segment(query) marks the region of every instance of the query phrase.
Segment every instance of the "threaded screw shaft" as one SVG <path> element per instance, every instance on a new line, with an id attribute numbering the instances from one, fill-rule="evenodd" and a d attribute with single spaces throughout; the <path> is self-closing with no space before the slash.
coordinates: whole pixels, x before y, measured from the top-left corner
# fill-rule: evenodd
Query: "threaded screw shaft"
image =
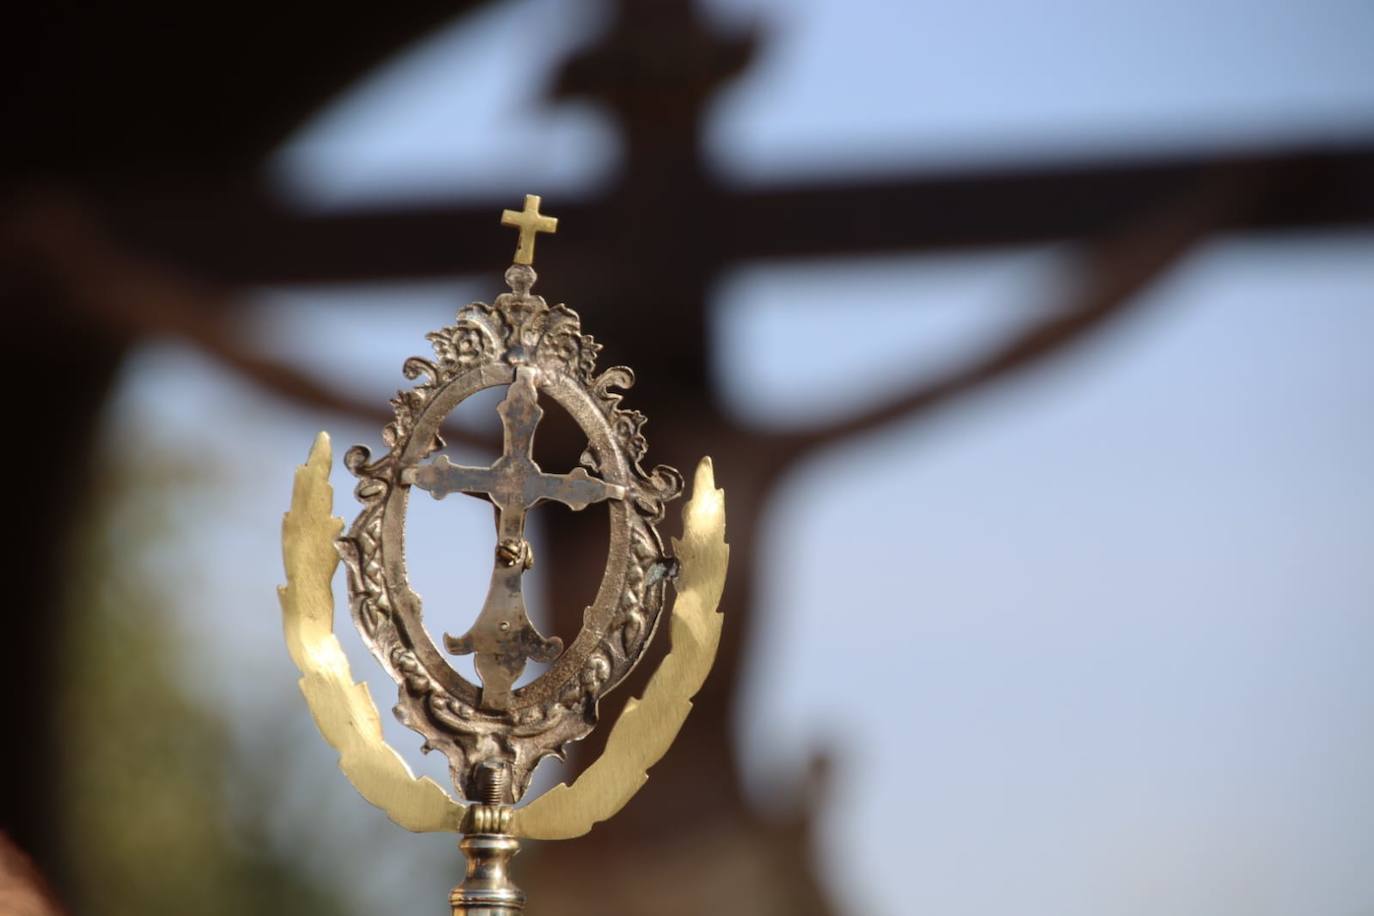
<path id="1" fill-rule="evenodd" d="M 477 781 L 482 803 L 486 805 L 495 806 L 505 803 L 510 782 L 510 774 L 508 768 L 502 763 L 483 763 L 479 769 Z"/>

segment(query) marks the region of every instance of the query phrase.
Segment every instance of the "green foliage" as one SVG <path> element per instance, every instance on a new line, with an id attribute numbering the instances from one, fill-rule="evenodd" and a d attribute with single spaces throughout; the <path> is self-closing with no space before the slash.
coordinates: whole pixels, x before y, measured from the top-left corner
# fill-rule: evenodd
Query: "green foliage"
<path id="1" fill-rule="evenodd" d="M 146 462 L 137 473 L 124 473 L 92 509 L 89 525 L 72 552 L 75 575 L 69 584 L 60 709 L 63 726 L 62 819 L 73 911 L 94 916 L 145 916 L 164 913 L 203 916 L 348 914 L 345 902 L 270 839 L 265 819 L 280 789 L 266 771 L 237 763 L 223 720 L 185 689 L 187 636 L 178 631 L 168 600 L 169 578 L 183 574 L 176 565 L 170 520 L 177 500 L 195 499 L 196 477 L 174 468 L 148 469 Z M 230 799 L 252 799 L 252 810 L 236 810 Z"/>

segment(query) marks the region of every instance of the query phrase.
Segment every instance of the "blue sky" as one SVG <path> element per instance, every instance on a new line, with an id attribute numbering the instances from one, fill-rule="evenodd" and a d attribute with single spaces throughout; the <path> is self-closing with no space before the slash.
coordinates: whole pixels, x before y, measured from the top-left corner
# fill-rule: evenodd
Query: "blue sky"
<path id="1" fill-rule="evenodd" d="M 912 2 L 880 0 L 714 0 L 706 5 L 726 28 L 762 27 L 767 37 L 751 70 L 717 100 L 707 127 L 706 152 L 719 172 L 735 181 L 767 181 L 856 166 L 885 169 L 1179 150 L 1240 148 L 1279 141 L 1338 141 L 1374 135 L 1374 75 L 1368 50 L 1374 43 L 1374 6 L 1362 0 L 1161 0 Z M 557 60 L 593 35 L 606 18 L 603 5 L 587 0 L 518 0 L 489 8 L 436 33 L 344 94 L 287 144 L 276 164 L 285 186 L 321 206 L 408 194 L 429 197 L 502 187 L 521 194 L 532 181 L 548 196 L 608 177 L 618 156 L 613 129 L 595 108 L 583 105 L 550 106 L 540 98 Z"/>
<path id="2" fill-rule="evenodd" d="M 739 730 L 751 792 L 766 805 L 773 785 L 794 783 L 811 753 L 858 744 L 866 754 L 837 760 L 836 788 L 822 806 L 822 850 L 868 894 L 855 911 L 1082 915 L 1374 913 L 1374 879 L 1361 854 L 1374 847 L 1374 695 L 1367 654 L 1374 641 L 1374 361 L 1374 232 L 1212 243 L 1151 290 L 1143 309 L 1091 347 L 927 421 L 837 447 L 796 470 L 769 512 L 758 628 L 771 643 L 754 658 Z M 900 4 L 807 2 L 711 3 L 728 27 L 759 20 L 773 30 L 757 68 L 713 110 L 706 152 L 732 183 L 836 170 L 1244 146 L 1278 138 L 1332 141 L 1374 134 L 1374 4 L 1157 2 Z M 169 449 L 215 455 L 223 479 L 186 509 L 187 537 L 174 548 L 197 587 L 176 599 L 204 649 L 186 662 L 207 673 L 206 691 L 226 703 L 246 748 L 265 720 L 286 727 L 301 805 L 280 815 L 284 844 L 303 818 L 328 823 L 339 840 L 312 851 L 314 866 L 337 879 L 352 861 L 379 861 L 357 892 L 376 905 L 420 874 L 433 884 L 408 889 L 418 909 L 452 884 L 450 844 L 399 835 L 346 788 L 305 716 L 280 639 L 273 590 L 281 575 L 276 536 L 292 473 L 319 427 L 334 432 L 337 452 L 378 432 L 280 405 L 176 346 L 156 345 L 129 363 L 109 429 L 113 448 L 138 433 Z M 445 29 L 342 96 L 285 147 L 274 167 L 298 198 L 326 208 L 388 196 L 543 193 L 548 207 L 614 168 L 615 138 L 593 110 L 537 103 L 554 59 L 589 34 L 598 19 L 585 4 L 517 0 Z M 1050 248 L 779 267 L 748 264 L 722 279 L 712 306 L 726 314 L 717 361 L 738 384 L 730 407 L 749 421 L 783 427 L 854 408 L 876 388 L 940 371 L 1052 302 L 1066 280 L 1064 251 Z M 496 294 L 502 264 L 487 275 L 394 285 L 262 291 L 257 338 L 380 404 L 403 380 L 398 369 L 463 302 Z M 460 559 L 487 555 L 490 521 L 447 502 L 412 519 L 413 562 L 423 593 L 450 596 L 455 629 L 487 573 Z M 394 690 L 350 637 L 354 666 L 384 699 Z M 849 545 L 862 532 L 879 575 L 853 576 Z M 388 722 L 391 742 L 410 753 L 415 736 Z M 221 520 L 215 529 L 191 528 L 207 507 Z M 411 753 L 419 768 L 442 778 L 442 767 Z M 340 470 L 339 511 L 352 515 Z"/>

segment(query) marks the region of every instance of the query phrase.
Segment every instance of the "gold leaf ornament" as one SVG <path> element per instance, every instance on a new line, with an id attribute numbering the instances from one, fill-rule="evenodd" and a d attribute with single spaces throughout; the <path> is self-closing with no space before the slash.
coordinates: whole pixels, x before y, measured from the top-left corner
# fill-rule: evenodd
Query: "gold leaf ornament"
<path id="1" fill-rule="evenodd" d="M 288 650 L 302 676 L 299 684 L 322 736 L 340 755 L 340 769 L 366 800 L 382 810 L 397 824 L 414 832 L 459 831 L 466 810 L 429 777 L 417 778 L 399 754 L 384 741 L 377 708 L 366 684 L 355 682 L 347 659 L 333 631 L 334 604 L 331 581 L 340 560 L 334 545 L 344 523 L 332 515 L 332 488 L 329 482 L 331 447 L 327 433 L 318 434 L 306 464 L 296 470 L 291 507 L 283 522 L 283 553 L 288 583 L 278 589 Z"/>
<path id="2" fill-rule="evenodd" d="M 414 832 L 461 831 L 467 809 L 429 777 L 417 778 L 399 754 L 383 740 L 379 715 L 366 684 L 356 682 L 333 630 L 332 578 L 340 561 L 334 544 L 344 523 L 332 515 L 331 450 L 328 434 L 320 432 L 305 464 L 297 469 L 291 506 L 283 521 L 283 548 L 288 584 L 278 589 L 288 650 L 302 676 L 299 684 L 322 735 L 340 753 L 340 768 L 362 796 L 401 826 Z M 691 699 L 700 689 L 715 659 L 724 619 L 718 610 L 730 553 L 725 540 L 724 492 L 716 488 L 710 458 L 704 458 L 697 467 L 691 498 L 684 507 L 684 535 L 672 541 L 679 568 L 670 625 L 671 649 L 651 678 L 641 698 L 631 698 L 610 732 L 604 753 L 570 785 L 560 784 L 512 814 L 510 834 L 533 839 L 549 840 L 579 837 L 620 810 L 648 780 L 647 770 L 666 754 L 692 707 Z"/>

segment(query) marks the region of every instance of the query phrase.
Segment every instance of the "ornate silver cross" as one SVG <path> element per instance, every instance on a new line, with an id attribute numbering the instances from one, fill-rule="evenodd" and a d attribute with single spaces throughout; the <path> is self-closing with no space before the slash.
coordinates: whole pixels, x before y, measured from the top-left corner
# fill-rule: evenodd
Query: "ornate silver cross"
<path id="1" fill-rule="evenodd" d="M 468 876 L 449 896 L 454 916 L 520 916 L 526 897 L 507 877 L 518 838 L 559 839 L 579 836 L 617 812 L 646 780 L 646 771 L 666 752 L 709 671 L 722 635 L 720 601 L 728 559 L 723 500 L 707 457 L 697 465 L 691 501 L 684 507 L 682 536 L 667 549 L 657 527 L 685 483 L 676 470 L 660 464 L 646 471 L 645 416 L 621 404 L 635 377 L 626 366 L 597 369 L 599 347 L 573 310 L 534 294 L 533 243 L 536 233 L 555 231 L 556 220 L 539 212 L 539 197 L 528 194 L 524 211 L 505 211 L 501 221 L 521 231 L 514 264 L 504 274 L 511 291 L 460 308 L 453 323 L 426 334 L 435 355 L 406 359 L 402 372 L 416 384 L 393 397 L 394 418 L 381 432 L 387 451 L 376 458 L 366 446 L 354 446 L 344 455 L 362 509 L 344 534 L 332 513 L 330 438 L 321 432 L 297 477 L 282 536 L 288 583 L 279 590 L 288 650 L 302 673 L 300 687 L 325 738 L 339 753 L 339 767 L 366 798 L 411 831 L 461 831 Z M 485 498 L 495 507 L 497 542 L 489 588 L 478 618 L 463 636 L 436 640 L 423 621 L 422 598 L 410 585 L 406 561 L 406 513 L 416 488 L 439 500 L 454 492 Z M 608 551 L 599 586 L 569 643 L 541 634 L 529 621 L 522 590 L 523 574 L 534 562 L 524 529 L 528 510 L 550 500 L 581 510 L 598 503 L 607 516 Z M 395 715 L 424 738 L 423 750 L 444 754 L 463 805 L 427 777 L 418 779 L 382 735 L 380 718 L 366 685 L 357 683 L 333 629 L 332 577 L 340 556 L 347 568 L 350 612 L 364 643 L 399 686 Z M 601 757 L 576 779 L 517 809 L 539 761 L 588 735 L 597 724 L 600 700 L 637 666 L 664 616 L 670 618 L 672 649 L 610 731 Z M 442 454 L 441 425 L 468 397 L 500 389 L 504 450 L 488 467 L 460 466 Z M 550 401 L 568 414 L 587 441 L 575 470 L 546 474 L 534 460 L 534 438 L 544 411 Z M 445 652 L 473 656 L 480 687 L 454 668 Z M 514 686 L 531 658 L 549 663 L 530 683 Z M 670 615 L 663 612 L 669 591 L 677 592 Z"/>
<path id="2" fill-rule="evenodd" d="M 553 231 L 553 218 L 538 213 L 538 198 L 530 195 L 525 209 L 502 220 L 521 230 L 521 247 L 505 276 L 510 288 L 490 304 L 474 302 L 460 309 L 453 323 L 425 335 L 435 349 L 433 358 L 411 357 L 402 369 L 416 384 L 392 399 L 396 419 L 382 430 L 387 452 L 375 459 L 365 446 L 350 448 L 343 462 L 356 475 L 361 511 L 337 545 L 349 571 L 350 610 L 367 646 L 401 687 L 395 714 L 449 760 L 455 783 L 469 799 L 485 798 L 483 774 L 494 767 L 510 776 L 501 794 L 505 804 L 519 800 L 538 761 L 588 734 L 596 723 L 599 698 L 623 679 L 638 662 L 657 626 L 676 567 L 656 528 L 665 506 L 682 491 L 682 476 L 666 465 L 645 469 L 644 415 L 621 404 L 635 377 L 627 367 L 596 368 L 599 345 L 584 331 L 577 313 L 532 292 L 537 277 L 527 258 L 534 233 Z M 496 509 L 497 546 L 488 591 L 478 618 L 462 636 L 435 639 L 424 625 L 422 599 L 410 586 L 405 557 L 405 518 L 411 493 L 423 489 L 436 498 L 459 492 L 487 499 Z M 528 510 L 550 500 L 578 510 L 598 503 L 608 514 L 607 564 L 576 637 L 566 642 L 540 633 L 529 621 L 522 590 L 524 573 L 534 562 L 524 529 Z M 440 425 L 468 398 L 487 389 L 500 389 L 504 450 L 488 467 L 459 466 L 441 455 Z M 578 467 L 565 474 L 547 473 L 533 460 L 534 437 L 549 401 L 565 411 L 587 439 Z M 472 654 L 479 683 L 467 680 L 449 661 L 450 654 Z M 549 666 L 528 684 L 515 686 L 531 658 Z"/>
<path id="3" fill-rule="evenodd" d="M 489 589 L 481 613 L 466 634 L 458 638 L 445 633 L 443 639 L 446 650 L 455 655 L 475 654 L 474 665 L 482 681 L 482 706 L 495 710 L 509 708 L 511 688 L 529 659 L 550 663 L 562 652 L 562 640 L 541 635 L 529 621 L 522 594 L 522 573 L 533 566 L 533 551 L 524 536 L 526 511 L 545 501 L 559 501 L 577 512 L 598 501 L 624 499 L 626 488 L 592 477 L 582 467 L 562 475 L 545 473 L 533 459 L 533 440 L 544 411 L 537 403 L 536 380 L 541 370 L 533 366 L 521 366 L 498 409 L 504 432 L 504 453 L 489 467 L 454 466 L 446 456 L 405 472 L 402 481 L 422 488 L 438 500 L 454 491 L 487 498 L 497 508 L 498 541 Z"/>

